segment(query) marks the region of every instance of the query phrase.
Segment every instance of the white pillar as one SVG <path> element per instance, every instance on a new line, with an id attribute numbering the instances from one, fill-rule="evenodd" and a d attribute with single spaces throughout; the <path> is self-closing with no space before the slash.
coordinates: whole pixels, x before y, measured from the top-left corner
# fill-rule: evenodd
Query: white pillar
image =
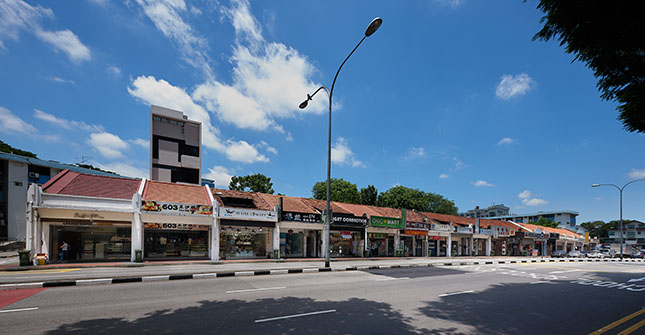
<path id="1" fill-rule="evenodd" d="M 213 217 L 213 221 L 211 229 L 210 240 L 210 244 L 209 257 L 211 261 L 219 261 L 220 257 L 219 253 L 220 247 L 220 226 L 218 217 Z"/>
<path id="2" fill-rule="evenodd" d="M 424 257 L 428 257 L 429 256 L 428 249 L 429 245 L 428 244 L 428 236 L 426 235 L 424 239 L 424 243 L 422 251 L 423 251 L 423 255 Z"/>
<path id="3" fill-rule="evenodd" d="M 276 222 L 276 226 L 273 230 L 273 244 L 272 242 L 273 253 L 277 258 L 281 258 L 280 251 L 280 228 L 278 224 Z"/>
<path id="4" fill-rule="evenodd" d="M 486 240 L 485 250 L 485 254 L 486 256 L 490 256 L 491 252 L 492 238 L 489 236 Z"/>
<path id="5" fill-rule="evenodd" d="M 365 257 L 365 251 L 368 251 L 368 237 L 367 226 L 364 230 L 364 242 L 363 244 L 364 248 L 363 257 Z M 369 254 L 368 252 L 368 256 L 369 258 Z"/>
<path id="6" fill-rule="evenodd" d="M 133 217 L 131 231 L 131 261 L 134 262 L 135 260 L 135 250 L 140 250 L 143 252 L 143 226 L 141 220 L 140 212 L 136 211 L 133 213 Z"/>
<path id="7" fill-rule="evenodd" d="M 542 240 L 541 245 L 542 243 L 542 257 L 547 256 L 547 240 Z"/>
<path id="8" fill-rule="evenodd" d="M 397 256 L 396 252 L 400 249 L 400 230 L 397 230 L 394 237 L 394 256 Z"/>
<path id="9" fill-rule="evenodd" d="M 40 218 L 41 217 L 36 216 L 36 220 L 35 221 L 33 231 L 34 229 L 34 236 L 32 254 L 35 253 L 42 253 L 42 247 L 43 241 L 42 243 L 43 231 L 42 224 Z"/>
<path id="10" fill-rule="evenodd" d="M 475 246 L 474 241 L 475 243 L 473 236 L 471 236 L 469 240 L 470 247 L 469 250 L 469 255 L 466 256 L 472 256 L 473 252 L 474 251 L 478 251 L 478 248 Z"/>
<path id="11" fill-rule="evenodd" d="M 451 257 L 451 253 L 452 245 L 451 247 L 452 241 L 452 237 L 450 233 L 447 237 L 446 255 L 444 256 L 449 257 Z"/>
<path id="12" fill-rule="evenodd" d="M 47 253 L 49 256 L 51 261 L 51 252 L 49 248 L 50 234 L 50 228 L 51 226 L 47 223 L 43 223 L 39 220 L 38 219 L 38 223 L 42 228 L 41 227 L 42 237 L 42 244 L 40 250 L 41 253 Z"/>

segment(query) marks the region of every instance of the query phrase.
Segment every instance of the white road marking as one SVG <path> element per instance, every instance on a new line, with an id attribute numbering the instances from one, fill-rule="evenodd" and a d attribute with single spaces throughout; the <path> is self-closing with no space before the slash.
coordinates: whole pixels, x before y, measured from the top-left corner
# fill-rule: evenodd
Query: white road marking
<path id="1" fill-rule="evenodd" d="M 266 288 L 260 288 L 250 289 L 234 290 L 226 291 L 227 294 L 236 293 L 253 292 L 258 291 L 277 290 L 284 289 L 287 287 L 270 287 Z"/>
<path id="2" fill-rule="evenodd" d="M 629 282 L 637 282 L 645 280 L 645 277 L 640 277 L 642 278 L 634 278 L 627 281 Z"/>
<path id="3" fill-rule="evenodd" d="M 440 294 L 439 297 L 443 297 L 448 296 L 457 295 L 470 293 L 474 293 L 476 291 L 472 290 L 466 290 L 468 291 L 455 292 L 443 294 Z"/>
<path id="4" fill-rule="evenodd" d="M 407 280 L 411 278 L 409 277 L 400 277 L 398 278 L 392 277 L 388 278 L 379 278 L 374 280 L 377 281 L 383 281 L 400 280 Z"/>
<path id="5" fill-rule="evenodd" d="M 38 310 L 38 307 L 33 307 L 31 308 L 24 308 L 18 309 L 4 310 L 0 310 L 0 313 L 7 313 L 14 312 L 29 311 Z"/>
<path id="6" fill-rule="evenodd" d="M 327 310 L 314 312 L 298 314 L 291 315 L 278 317 L 263 319 L 261 319 L 255 320 L 255 323 L 259 323 L 273 321 L 292 318 L 307 316 L 323 314 L 337 312 L 335 311 L 337 310 L 333 309 L 331 310 Z"/>
<path id="7" fill-rule="evenodd" d="M 537 282 L 532 282 L 529 284 L 540 284 L 545 283 L 552 284 L 552 282 L 550 281 L 535 281 Z"/>
<path id="8" fill-rule="evenodd" d="M 549 272 L 549 274 L 559 274 L 571 272 L 576 272 L 581 270 L 573 269 L 573 270 L 569 270 L 553 271 Z"/>

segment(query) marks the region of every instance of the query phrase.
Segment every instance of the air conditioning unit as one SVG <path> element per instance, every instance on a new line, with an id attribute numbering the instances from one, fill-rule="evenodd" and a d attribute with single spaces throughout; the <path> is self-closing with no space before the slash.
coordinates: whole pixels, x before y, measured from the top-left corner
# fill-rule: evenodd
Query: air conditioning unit
<path id="1" fill-rule="evenodd" d="M 29 178 L 38 179 L 39 177 L 39 173 L 33 172 L 29 172 Z"/>

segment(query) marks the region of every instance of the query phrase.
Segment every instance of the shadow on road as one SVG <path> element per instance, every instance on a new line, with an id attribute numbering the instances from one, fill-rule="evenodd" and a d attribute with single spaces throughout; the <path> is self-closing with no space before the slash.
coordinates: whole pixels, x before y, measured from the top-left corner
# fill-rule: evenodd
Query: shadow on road
<path id="1" fill-rule="evenodd" d="M 128 317 L 90 320 L 60 325 L 57 329 L 51 330 L 46 334 L 158 334 L 181 333 L 234 334 L 454 334 L 454 330 L 446 329 L 435 331 L 424 329 L 416 329 L 408 324 L 409 318 L 392 309 L 389 304 L 354 298 L 343 301 L 317 301 L 307 298 L 286 297 L 278 299 L 263 299 L 251 301 L 234 300 L 224 301 L 201 301 L 198 306 L 182 308 L 175 310 L 162 310 L 131 321 Z M 259 323 L 254 320 L 311 312 L 333 310 L 337 312 Z"/>
<path id="2" fill-rule="evenodd" d="M 475 328 L 478 334 L 497 334 L 501 335 L 512 334 L 587 334 L 640 309 L 645 295 L 645 286 L 627 286 L 628 276 L 611 273 L 597 273 L 592 276 L 593 280 L 565 280 L 537 283 L 511 283 L 497 284 L 483 291 L 470 294 L 462 294 L 443 297 L 436 301 L 427 301 L 426 306 L 419 309 L 421 313 L 429 317 L 454 321 Z"/>

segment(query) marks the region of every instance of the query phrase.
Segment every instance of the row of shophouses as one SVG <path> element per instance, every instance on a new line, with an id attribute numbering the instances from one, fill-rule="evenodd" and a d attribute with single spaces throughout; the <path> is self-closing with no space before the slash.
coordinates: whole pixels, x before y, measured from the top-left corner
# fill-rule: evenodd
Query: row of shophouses
<path id="1" fill-rule="evenodd" d="M 69 261 L 191 259 L 307 258 L 322 257 L 325 202 L 313 199 L 219 189 L 204 186 L 170 183 L 148 180 L 93 175 L 64 170 L 42 186 L 31 184 L 28 193 L 26 217 L 27 247 L 33 253 L 47 253 L 51 259 L 58 259 L 62 242 L 69 244 Z M 548 228 L 525 223 L 470 218 L 409 210 L 331 202 L 330 257 L 427 257 L 489 255 L 541 255 L 548 256 L 555 250 L 584 250 L 588 244 L 583 236 L 564 229 Z"/>

